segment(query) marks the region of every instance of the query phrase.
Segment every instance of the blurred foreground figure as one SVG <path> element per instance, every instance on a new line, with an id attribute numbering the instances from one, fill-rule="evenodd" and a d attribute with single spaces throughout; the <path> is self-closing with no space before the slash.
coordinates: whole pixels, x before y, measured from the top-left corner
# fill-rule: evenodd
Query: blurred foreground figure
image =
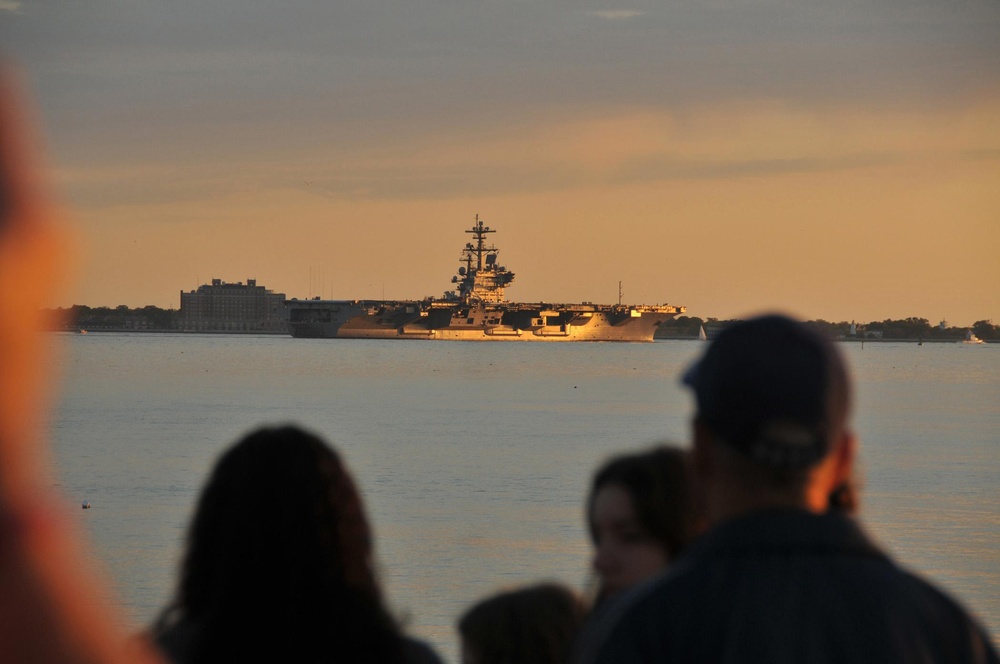
<path id="1" fill-rule="evenodd" d="M 777 315 L 741 322 L 723 331 L 683 379 L 695 392 L 698 411 L 694 420 L 693 477 L 711 527 L 663 577 L 625 597 L 596 629 L 604 643 L 583 653 L 580 661 L 607 664 L 622 662 L 816 662 L 823 663 L 858 662 L 998 662 L 997 655 L 984 631 L 958 604 L 921 579 L 897 567 L 830 496 L 851 480 L 857 442 L 848 427 L 850 388 L 845 363 L 831 343 L 800 323 Z"/>
<path id="2" fill-rule="evenodd" d="M 563 664 L 567 662 L 572 644 L 585 615 L 584 604 L 572 591 L 558 584 L 545 583 L 499 594 L 484 600 L 469 609 L 459 620 L 458 628 L 461 639 L 462 664 Z"/>
<path id="3" fill-rule="evenodd" d="M 202 494 L 188 535 L 188 546 L 176 595 L 157 627 L 157 642 L 176 664 L 208 662 L 332 662 L 432 664 L 440 661 L 427 646 L 404 637 L 383 602 L 373 569 L 373 539 L 356 486 L 338 455 L 320 439 L 295 427 L 255 430 L 221 456 Z"/>
<path id="4" fill-rule="evenodd" d="M 46 337 L 40 333 L 40 309 L 51 295 L 65 268 L 65 243 L 53 224 L 53 212 L 44 193 L 27 120 L 22 114 L 9 72 L 0 65 L 0 663 L 115 663 L 159 661 L 140 642 L 127 642 L 97 583 L 87 572 L 94 566 L 81 563 L 81 557 L 89 555 L 59 514 L 68 505 L 49 494 L 51 478 L 45 463 L 45 443 L 41 425 L 45 396 Z"/>
<path id="5" fill-rule="evenodd" d="M 662 445 L 644 451 L 625 454 L 614 457 L 601 466 L 595 474 L 587 503 L 587 521 L 594 549 L 593 566 L 598 578 L 597 605 L 611 597 L 658 574 L 677 558 L 693 539 L 698 521 L 689 486 L 688 454 L 679 448 Z"/>

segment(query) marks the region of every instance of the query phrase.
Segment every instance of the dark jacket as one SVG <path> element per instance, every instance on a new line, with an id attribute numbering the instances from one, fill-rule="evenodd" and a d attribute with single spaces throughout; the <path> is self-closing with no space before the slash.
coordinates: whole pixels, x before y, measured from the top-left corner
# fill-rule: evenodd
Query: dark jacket
<path id="1" fill-rule="evenodd" d="M 894 565 L 868 538 L 854 521 L 839 514 L 815 515 L 803 511 L 779 510 L 753 513 L 721 524 L 699 540 L 664 576 L 634 591 L 608 612 L 606 622 L 593 630 L 578 662 L 606 664 L 660 662 L 706 663 L 711 662 L 829 663 L 854 662 L 909 663 L 978 662 L 998 664 L 998 657 L 983 629 L 957 603 L 926 582 Z"/>

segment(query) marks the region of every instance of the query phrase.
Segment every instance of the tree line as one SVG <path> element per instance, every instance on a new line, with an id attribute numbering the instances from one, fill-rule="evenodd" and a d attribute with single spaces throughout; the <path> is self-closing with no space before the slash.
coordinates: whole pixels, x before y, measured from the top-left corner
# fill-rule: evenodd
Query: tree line
<path id="1" fill-rule="evenodd" d="M 79 329 L 110 330 L 165 330 L 174 329 L 178 311 L 173 309 L 163 309 L 152 305 L 136 308 L 130 308 L 125 305 L 114 307 L 91 307 L 84 305 L 74 305 L 68 308 L 44 309 L 49 329 L 55 331 L 74 331 Z"/>
<path id="2" fill-rule="evenodd" d="M 908 317 L 904 319 L 854 323 L 855 336 L 859 338 L 874 338 L 904 340 L 964 340 L 970 330 L 981 340 L 1000 340 L 1000 325 L 994 325 L 991 320 L 981 320 L 968 327 L 933 325 L 925 318 Z M 661 324 L 659 335 L 683 337 L 697 337 L 702 326 L 708 329 L 720 329 L 737 321 L 712 318 L 704 319 L 692 316 L 679 316 Z M 806 323 L 832 338 L 851 338 L 852 321 L 832 322 L 817 318 Z"/>

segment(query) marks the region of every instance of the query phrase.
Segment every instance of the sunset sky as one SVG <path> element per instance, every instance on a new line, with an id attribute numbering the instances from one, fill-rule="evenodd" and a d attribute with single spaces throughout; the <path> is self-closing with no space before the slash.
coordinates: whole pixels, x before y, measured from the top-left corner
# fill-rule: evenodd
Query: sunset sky
<path id="1" fill-rule="evenodd" d="M 484 0 L 180 1 L 172 2 L 0 0 L 0 50 L 25 74 L 39 117 L 54 188 L 70 212 L 82 249 L 74 289 L 61 304 L 179 307 L 179 293 L 214 279 L 257 282 L 291 297 L 412 298 L 441 294 L 448 286 L 475 214 L 496 229 L 501 262 L 518 275 L 507 297 L 523 301 L 616 302 L 621 280 L 626 302 L 684 304 L 692 316 L 727 318 L 774 308 L 809 318 L 864 321 L 914 316 L 961 325 L 1000 317 L 1000 4 L 994 0 L 670 0 L 588 5 L 577 1 Z"/>

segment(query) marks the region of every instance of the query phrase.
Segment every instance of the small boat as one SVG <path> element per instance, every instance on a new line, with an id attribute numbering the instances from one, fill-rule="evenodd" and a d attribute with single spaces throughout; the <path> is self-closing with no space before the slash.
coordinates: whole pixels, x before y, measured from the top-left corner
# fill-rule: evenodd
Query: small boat
<path id="1" fill-rule="evenodd" d="M 976 336 L 972 331 L 973 330 L 968 330 L 966 338 L 962 343 L 969 344 L 982 344 L 985 342 Z"/>
<path id="2" fill-rule="evenodd" d="M 88 330 L 82 328 L 78 330 L 79 335 L 80 334 L 84 334 L 82 335 L 88 334 Z"/>

